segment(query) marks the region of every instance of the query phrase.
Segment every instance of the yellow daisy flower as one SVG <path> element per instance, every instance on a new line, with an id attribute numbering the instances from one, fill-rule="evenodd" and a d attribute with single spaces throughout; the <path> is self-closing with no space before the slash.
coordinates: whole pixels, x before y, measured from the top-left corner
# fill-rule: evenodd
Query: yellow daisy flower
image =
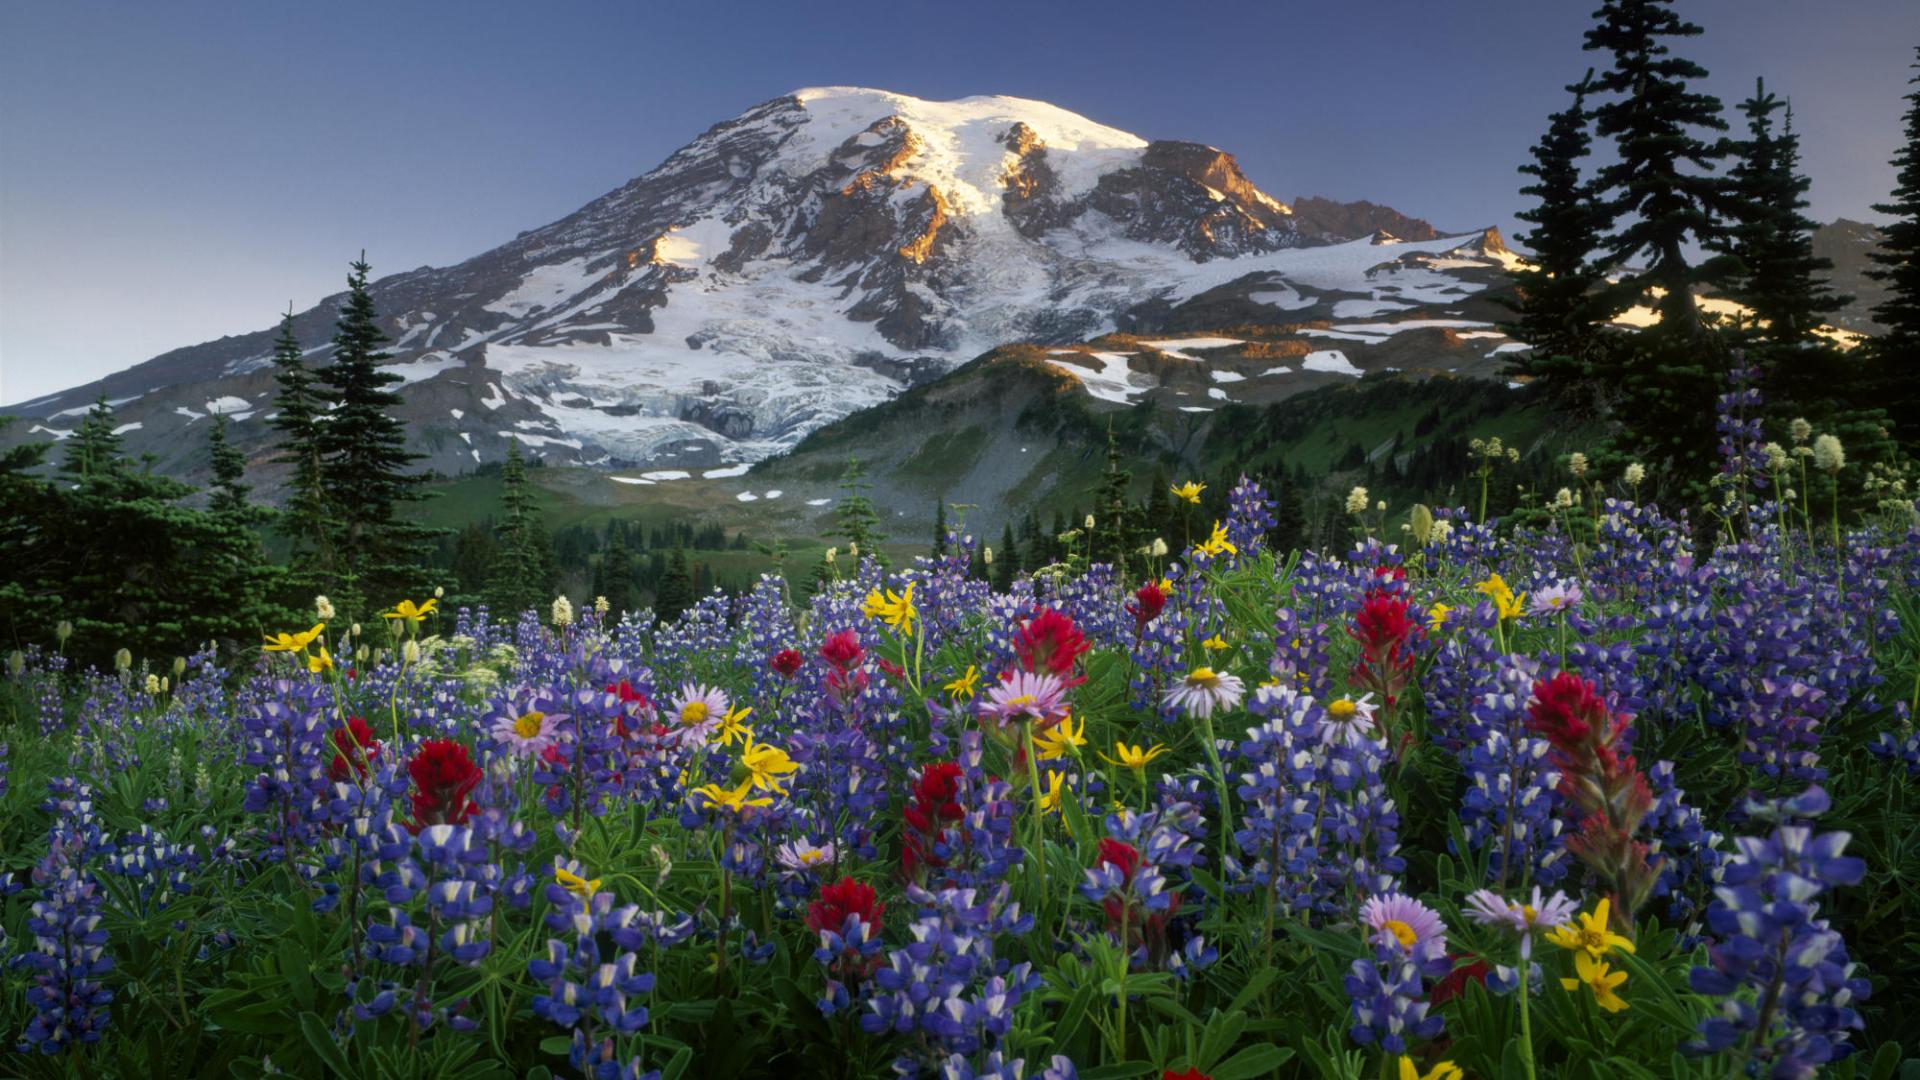
<path id="1" fill-rule="evenodd" d="M 1629 1003 L 1616 993 L 1616 989 L 1628 980 L 1628 973 L 1624 971 L 1611 971 L 1606 961 L 1594 959 L 1585 952 L 1576 954 L 1575 961 L 1577 978 L 1563 978 L 1559 981 L 1566 991 L 1576 991 L 1583 984 L 1591 988 L 1597 1005 L 1609 1012 L 1618 1012 L 1630 1008 Z"/>
<path id="2" fill-rule="evenodd" d="M 884 592 L 877 588 L 870 592 L 862 606 L 862 612 L 869 617 L 879 619 L 898 632 L 910 632 L 912 623 L 918 616 L 913 602 L 914 584 L 910 582 L 903 593 L 895 593 L 890 590 Z"/>
<path id="3" fill-rule="evenodd" d="M 1206 488 L 1206 484 L 1189 481 L 1177 486 L 1170 487 L 1172 495 L 1196 506 L 1200 503 L 1200 495 Z"/>
<path id="4" fill-rule="evenodd" d="M 960 700 L 970 700 L 974 697 L 977 690 L 980 677 L 979 670 L 974 665 L 969 665 L 965 674 L 954 679 L 944 684 L 943 688 Z"/>
<path id="5" fill-rule="evenodd" d="M 1635 950 L 1632 940 L 1608 930 L 1611 900 L 1602 897 L 1592 913 L 1578 913 L 1578 928 L 1572 923 L 1565 923 L 1551 930 L 1545 937 L 1549 942 L 1569 950 L 1584 950 L 1585 954 L 1595 960 L 1602 959 L 1616 948 L 1632 954 Z"/>
<path id="6" fill-rule="evenodd" d="M 296 652 L 303 651 L 324 632 L 325 627 L 324 623 L 317 623 L 309 631 L 294 633 L 281 633 L 264 637 L 263 651 L 288 652 Z"/>
<path id="7" fill-rule="evenodd" d="M 588 880 L 562 867 L 555 867 L 555 881 L 568 891 L 583 898 L 590 898 L 598 891 L 602 883 L 601 879 Z"/>

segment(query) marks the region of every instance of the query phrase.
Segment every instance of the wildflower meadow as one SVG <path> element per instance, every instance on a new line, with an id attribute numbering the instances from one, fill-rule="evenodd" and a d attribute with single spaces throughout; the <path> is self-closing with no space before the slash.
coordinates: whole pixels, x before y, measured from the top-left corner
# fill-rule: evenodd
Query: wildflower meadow
<path id="1" fill-rule="evenodd" d="M 150 658 L 131 640 L 108 671 L 70 667 L 58 634 L 9 658 L 0 825 L 5 1073 L 18 1076 L 827 1077 L 1517 1077 L 1911 1076 L 1920 814 L 1909 792 L 1920 767 L 1920 533 L 1909 508 L 1848 523 L 1788 494 L 1808 468 L 1843 469 L 1840 442 L 1798 428 L 1785 449 L 1735 418 L 1750 391 L 1722 398 L 1722 511 L 1706 524 L 1636 501 L 1635 465 L 1608 482 L 1578 459 L 1551 516 L 1517 528 L 1459 509 L 1414 507 L 1398 531 L 1357 492 L 1351 545 L 1337 552 L 1272 551 L 1273 500 L 1250 481 L 1190 547 L 1119 570 L 1075 556 L 995 590 L 973 573 L 977 540 L 955 526 L 943 554 L 894 571 L 850 551 L 804 603 L 774 574 L 740 597 L 709 596 L 669 623 L 556 600 L 543 611 L 448 610 L 426 596 L 355 614 L 317 597 L 311 618 L 242 653 Z"/>

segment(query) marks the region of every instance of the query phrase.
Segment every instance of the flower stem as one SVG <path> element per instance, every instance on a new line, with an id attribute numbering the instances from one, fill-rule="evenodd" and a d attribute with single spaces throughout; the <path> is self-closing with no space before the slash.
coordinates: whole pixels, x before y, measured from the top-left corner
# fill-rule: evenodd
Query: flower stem
<path id="1" fill-rule="evenodd" d="M 1521 1034 L 1520 1048 L 1528 1080 L 1536 1080 L 1537 1074 L 1531 1032 L 1529 1010 L 1529 993 L 1530 958 L 1522 956 L 1520 963 L 1518 990 Z"/>
<path id="2" fill-rule="evenodd" d="M 1219 872 L 1224 874 L 1229 850 L 1228 846 L 1234 834 L 1229 793 L 1223 769 L 1219 758 L 1210 714 L 1200 717 L 1203 740 L 1203 749 L 1213 774 L 1219 803 L 1220 837 L 1221 860 Z"/>

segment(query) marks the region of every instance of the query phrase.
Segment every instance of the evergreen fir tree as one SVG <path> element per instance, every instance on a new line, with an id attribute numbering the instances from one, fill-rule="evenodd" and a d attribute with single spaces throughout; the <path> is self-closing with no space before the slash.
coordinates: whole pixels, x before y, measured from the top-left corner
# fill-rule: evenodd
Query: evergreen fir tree
<path id="1" fill-rule="evenodd" d="M 1725 150 L 1718 142 L 1708 142 L 1700 132 L 1726 130 L 1718 99 L 1689 88 L 1689 82 L 1706 78 L 1706 69 L 1672 52 L 1672 40 L 1699 35 L 1702 29 L 1671 10 L 1672 0 L 1605 0 L 1585 38 L 1586 50 L 1610 52 L 1613 65 L 1592 83 L 1593 88 L 1614 96 L 1593 111 L 1597 134 L 1615 139 L 1617 161 L 1599 170 L 1598 187 L 1608 217 L 1628 222 L 1605 240 L 1607 269 L 1619 269 L 1642 253 L 1652 258 L 1647 271 L 1623 276 L 1619 288 L 1622 305 L 1641 302 L 1651 287 L 1666 290 L 1658 302 L 1662 333 L 1685 339 L 1697 338 L 1701 328 L 1693 286 L 1714 281 L 1728 269 L 1728 261 L 1712 260 L 1695 267 L 1687 262 L 1686 247 L 1690 242 L 1713 243 L 1719 235 L 1713 216 L 1724 204 L 1722 182 L 1710 172 Z"/>
<path id="2" fill-rule="evenodd" d="M 215 415 L 208 433 L 210 469 L 213 482 L 209 504 L 210 512 L 244 517 L 249 508 L 248 495 L 251 489 L 244 482 L 245 461 L 243 456 L 232 444 L 228 436 L 229 423 L 225 415 Z"/>
<path id="3" fill-rule="evenodd" d="M 844 493 L 835 510 L 840 535 L 856 546 L 862 558 L 872 556 L 883 568 L 888 562 L 878 544 L 887 538 L 879 529 L 880 517 L 867 493 L 872 487 L 858 458 L 849 458 L 839 486 Z"/>
<path id="4" fill-rule="evenodd" d="M 608 620 L 615 621 L 634 607 L 632 556 L 625 539 L 625 527 L 616 520 L 609 526 L 610 538 L 601 562 L 602 580 L 597 594 L 605 597 L 609 604 Z"/>
<path id="5" fill-rule="evenodd" d="M 52 577 L 56 558 L 48 526 L 65 512 L 60 490 L 37 475 L 53 443 L 39 440 L 0 449 L 0 645 L 9 650 L 48 638 L 56 618 L 50 614 L 63 608 L 63 585 Z M 5 442 L 6 430 L 16 422 L 12 416 L 0 415 L 0 442 Z"/>
<path id="6" fill-rule="evenodd" d="M 525 465 L 517 439 L 509 439 L 508 454 L 501 471 L 503 516 L 497 533 L 497 555 L 490 578 L 488 595 L 495 614 L 512 620 L 528 609 L 537 609 L 551 599 L 553 588 L 552 546 L 540 522 L 539 514 L 528 486 Z"/>
<path id="7" fill-rule="evenodd" d="M 1303 504 L 1305 489 L 1296 478 L 1277 470 L 1274 476 L 1273 496 L 1276 500 L 1275 521 L 1271 543 L 1278 557 L 1288 552 L 1305 548 L 1307 540 L 1307 527 Z"/>
<path id="8" fill-rule="evenodd" d="M 1031 571 L 1049 563 L 1049 548 L 1042 533 L 1038 520 L 1030 510 L 1024 517 L 1018 533 L 1022 558 L 1021 570 Z"/>
<path id="9" fill-rule="evenodd" d="M 250 487 L 244 483 L 245 459 L 228 437 L 229 425 L 226 416 L 214 416 L 208 435 L 212 480 L 206 522 L 207 529 L 196 558 L 197 577 L 186 586 L 206 604 L 200 614 L 212 636 L 232 646 L 252 645 L 270 624 L 283 624 L 297 616 L 293 611 L 280 608 L 272 602 L 286 573 L 267 558 L 258 530 L 275 516 L 268 510 L 249 501 Z"/>
<path id="10" fill-rule="evenodd" d="M 1095 534 L 1093 538 L 1093 559 L 1113 564 L 1122 581 L 1126 579 L 1126 563 L 1137 534 L 1137 510 L 1130 500 L 1131 472 L 1122 467 L 1122 460 L 1113 429 L 1108 426 L 1106 463 L 1095 494 Z"/>
<path id="11" fill-rule="evenodd" d="M 1755 93 L 1737 107 L 1747 117 L 1748 137 L 1728 143 L 1733 162 L 1727 175 L 1735 217 L 1718 249 L 1736 257 L 1740 264 L 1727 288 L 1729 296 L 1752 310 L 1757 324 L 1750 336 L 1773 345 L 1798 346 L 1808 344 L 1826 316 L 1847 301 L 1827 288 L 1823 275 L 1832 269 L 1831 262 L 1813 255 L 1811 234 L 1817 225 L 1803 214 L 1810 181 L 1798 173 L 1798 136 L 1792 131 L 1790 107 L 1757 79 Z M 1784 128 L 1775 131 L 1774 113 L 1787 110 Z"/>
<path id="12" fill-rule="evenodd" d="M 947 537 L 948 530 L 946 512 L 946 505 L 944 499 L 937 499 L 936 504 L 936 512 L 933 533 L 932 557 L 936 560 L 945 557 L 949 549 Z"/>
<path id="13" fill-rule="evenodd" d="M 675 621 L 694 603 L 697 596 L 695 583 L 690 573 L 684 549 L 676 548 L 669 561 L 666 572 L 661 581 L 653 607 L 657 617 L 662 623 Z"/>
<path id="14" fill-rule="evenodd" d="M 1591 153 L 1591 114 L 1585 103 L 1594 86 L 1591 68 L 1583 79 L 1567 88 L 1574 98 L 1568 108 L 1549 117 L 1548 131 L 1530 152 L 1534 160 L 1518 170 L 1535 178 L 1519 192 L 1537 203 L 1515 215 L 1534 227 L 1517 238 L 1533 253 L 1525 266 L 1514 272 L 1518 298 L 1510 303 L 1518 318 L 1504 328 L 1512 337 L 1531 346 L 1513 360 L 1513 371 L 1540 379 L 1561 402 L 1573 402 L 1576 393 L 1587 388 L 1599 348 L 1593 290 L 1601 279 L 1592 261 L 1611 222 L 1606 205 L 1597 198 L 1591 183 L 1582 176 L 1580 161 Z"/>
<path id="15" fill-rule="evenodd" d="M 275 461 L 289 465 L 288 488 L 278 527 L 289 543 L 289 566 L 299 572 L 308 563 L 314 564 L 315 580 L 304 584 L 317 584 L 332 567 L 332 546 L 327 534 L 327 503 L 319 418 L 326 413 L 328 403 L 321 399 L 312 373 L 305 367 L 291 312 L 284 316 L 273 352 L 277 387 L 271 424 L 279 434 L 280 451 Z"/>
<path id="16" fill-rule="evenodd" d="M 1883 331 L 1871 344 L 1872 392 L 1898 426 L 1897 433 L 1910 442 L 1920 430 L 1920 75 L 1911 80 L 1916 89 L 1905 96 L 1904 143 L 1892 161 L 1896 171 L 1895 187 L 1888 202 L 1874 205 L 1875 210 L 1894 219 L 1883 228 L 1884 241 L 1871 257 L 1878 266 L 1867 273 L 1887 287 L 1888 297 L 1872 311 Z"/>
<path id="17" fill-rule="evenodd" d="M 1710 474 L 1715 435 L 1699 418 L 1711 415 L 1726 364 L 1724 344 L 1706 335 L 1694 293 L 1695 286 L 1719 283 L 1737 261 L 1721 254 L 1694 266 L 1688 263 L 1687 245 L 1715 246 L 1721 237 L 1716 218 L 1729 204 L 1723 181 L 1711 172 L 1725 152 L 1721 140 L 1707 141 L 1703 133 L 1725 131 L 1719 100 L 1689 87 L 1707 71 L 1673 52 L 1673 42 L 1702 32 L 1671 10 L 1672 0 L 1605 0 L 1584 40 L 1586 49 L 1611 53 L 1613 65 L 1595 80 L 1595 88 L 1612 96 L 1594 110 L 1596 133 L 1614 139 L 1616 160 L 1599 171 L 1596 184 L 1609 216 L 1623 224 L 1606 238 L 1601 269 L 1621 273 L 1618 284 L 1607 289 L 1607 315 L 1639 302 L 1653 305 L 1661 316 L 1657 325 L 1614 347 L 1607 377 L 1619 396 L 1612 415 L 1622 429 L 1613 449 L 1664 465 L 1704 494 L 1699 482 Z M 1650 261 L 1644 272 L 1627 272 L 1628 261 L 1643 257 Z"/>
<path id="18" fill-rule="evenodd" d="M 121 461 L 123 442 L 112 419 L 112 409 L 103 391 L 65 442 L 60 474 L 74 484 L 105 477 L 124 471 Z"/>
<path id="19" fill-rule="evenodd" d="M 317 374 L 333 401 L 333 408 L 318 426 L 318 441 L 336 559 L 347 592 L 379 608 L 422 591 L 427 574 L 422 565 L 428 531 L 399 520 L 401 505 L 419 498 L 419 477 L 406 471 L 420 457 L 407 449 L 405 427 L 392 412 L 403 400 L 389 388 L 404 381 L 379 365 L 391 356 L 381 348 L 391 340 L 378 328 L 376 307 L 366 287 L 370 266 L 362 259 L 351 264 L 348 295 L 336 321 L 332 362 Z"/>
<path id="20" fill-rule="evenodd" d="M 1004 526 L 1000 547 L 995 550 L 995 561 L 992 567 L 992 584 L 995 589 L 1003 592 L 1009 590 L 1021 566 L 1020 554 L 1013 531 L 1011 521 Z"/>
<path id="21" fill-rule="evenodd" d="M 470 605 L 484 602 L 490 576 L 498 558 L 499 549 L 495 536 L 495 530 L 490 522 L 472 522 L 461 528 L 455 536 L 450 568 L 453 573 L 458 591 L 455 601 Z"/>
<path id="22" fill-rule="evenodd" d="M 241 500 L 238 517 L 194 509 L 184 503 L 198 489 L 152 472 L 150 459 L 136 464 L 123 455 L 111 408 L 102 399 L 83 419 L 65 445 L 59 483 L 38 488 L 19 476 L 5 477 L 6 498 L 38 508 L 36 523 L 24 530 L 7 529 L 7 547 L 26 547 L 21 569 L 35 576 L 22 589 L 37 602 L 42 620 L 70 619 L 76 629 L 67 651 L 97 664 L 122 645 L 151 658 L 186 654 L 212 640 L 253 642 L 261 627 L 260 595 L 265 563 L 252 528 L 254 514 Z M 9 452 L 3 460 L 10 465 L 23 459 Z"/>
<path id="23" fill-rule="evenodd" d="M 1164 470 L 1156 467 L 1152 475 L 1140 522 L 1140 538 L 1145 544 L 1156 538 L 1165 540 L 1172 549 L 1183 537 L 1182 523 L 1173 499 L 1170 480 Z"/>

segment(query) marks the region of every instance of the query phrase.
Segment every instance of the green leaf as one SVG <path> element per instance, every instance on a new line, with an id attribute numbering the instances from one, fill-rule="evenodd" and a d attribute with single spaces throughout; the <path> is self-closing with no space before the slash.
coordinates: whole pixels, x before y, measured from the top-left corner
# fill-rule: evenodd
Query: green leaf
<path id="1" fill-rule="evenodd" d="M 1154 1071 L 1154 1064 L 1149 1061 L 1128 1061 L 1079 1070 L 1080 1080 L 1127 1080 L 1127 1078 L 1148 1075 Z"/>
<path id="2" fill-rule="evenodd" d="M 1263 993 L 1278 975 L 1277 969 L 1270 967 L 1262 967 L 1250 976 L 1243 987 L 1232 1000 L 1227 1009 L 1228 1012 L 1244 1012 L 1256 997 Z"/>
<path id="3" fill-rule="evenodd" d="M 683 1046 L 673 1056 L 662 1070 L 661 1075 L 662 1080 L 678 1080 L 685 1072 L 693 1059 L 693 1049 L 689 1046 Z"/>
<path id="4" fill-rule="evenodd" d="M 569 1054 L 571 1049 L 571 1042 L 566 1036 L 549 1036 L 541 1040 L 540 1045 L 542 1052 L 552 1055 L 565 1056 Z"/>
<path id="5" fill-rule="evenodd" d="M 1292 1048 L 1267 1044 L 1247 1047 L 1213 1068 L 1208 1074 L 1215 1080 L 1248 1080 L 1276 1069 L 1294 1056 Z"/>
<path id="6" fill-rule="evenodd" d="M 299 1024 L 307 1042 L 318 1058 L 338 1076 L 351 1078 L 357 1075 L 349 1066 L 347 1060 L 322 1019 L 314 1012 L 302 1012 L 299 1018 Z"/>

